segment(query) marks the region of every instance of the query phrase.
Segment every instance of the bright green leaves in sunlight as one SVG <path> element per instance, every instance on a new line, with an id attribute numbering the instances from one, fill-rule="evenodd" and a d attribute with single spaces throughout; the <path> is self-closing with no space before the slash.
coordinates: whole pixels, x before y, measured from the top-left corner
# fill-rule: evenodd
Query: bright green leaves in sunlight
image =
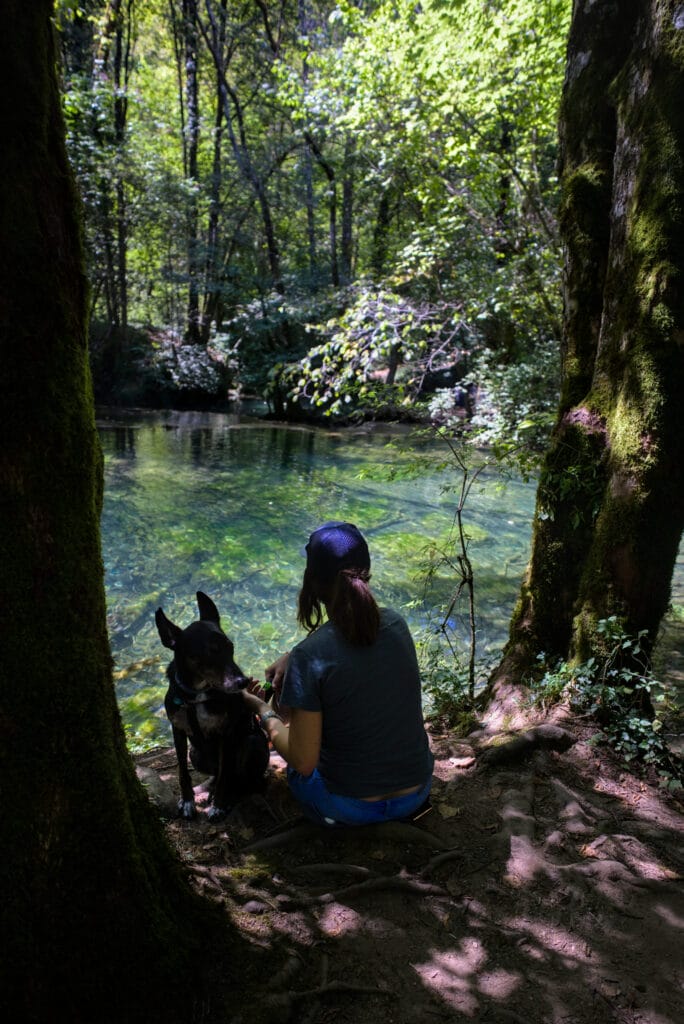
<path id="1" fill-rule="evenodd" d="M 546 403 L 555 399 L 555 373 L 547 373 L 547 352 L 560 336 L 559 253 L 556 225 L 556 132 L 570 0 L 383 1 L 369 5 L 313 0 L 241 5 L 153 0 L 147 4 L 101 6 L 92 0 L 59 8 L 69 145 L 83 199 L 95 328 L 106 340 L 92 348 L 106 374 L 129 364 L 128 376 L 138 383 L 155 353 L 135 351 L 129 328 L 142 326 L 147 337 L 171 342 L 200 344 L 229 363 L 231 392 L 282 393 L 273 406 L 278 415 L 313 409 L 342 416 L 355 404 L 390 410 L 411 406 L 422 373 L 451 366 L 478 375 L 478 383 L 493 396 L 498 384 L 485 373 L 522 363 Z M 523 419 L 539 418 L 525 397 Z M 463 367 L 463 352 L 484 357 Z"/>
<path id="2" fill-rule="evenodd" d="M 369 275 L 354 290 L 341 316 L 316 327 L 325 340 L 284 373 L 277 371 L 279 384 L 289 383 L 289 398 L 338 415 L 368 396 L 395 409 L 411 398 L 411 384 L 420 374 L 393 373 L 395 360 L 423 360 L 423 366 L 459 364 L 465 351 L 482 355 L 468 367 L 494 400 L 500 392 L 508 406 L 484 413 L 489 436 L 512 429 L 516 421 L 530 422 L 535 439 L 545 436 L 557 394 L 560 321 L 560 254 L 556 226 L 556 122 L 561 88 L 570 2 L 427 2 L 419 7 L 407 1 L 379 4 L 362 18 L 356 6 L 339 4 L 333 22 L 345 30 L 340 42 L 310 54 L 305 102 L 307 116 L 324 124 L 329 143 L 354 138 L 355 179 L 373 216 L 357 231 L 357 272 Z M 397 309 L 415 308 L 416 318 L 397 345 Z M 380 370 L 395 386 L 391 395 L 377 384 Z M 395 387 L 408 375 L 408 390 Z M 509 377 L 507 372 L 519 363 L 523 369 Z"/>

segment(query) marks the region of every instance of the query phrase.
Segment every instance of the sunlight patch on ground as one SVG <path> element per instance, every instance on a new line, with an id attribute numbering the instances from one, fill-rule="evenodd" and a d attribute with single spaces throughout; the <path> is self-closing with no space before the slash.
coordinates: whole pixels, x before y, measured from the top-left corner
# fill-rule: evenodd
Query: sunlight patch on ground
<path id="1" fill-rule="evenodd" d="M 484 973 L 478 980 L 478 988 L 481 993 L 495 1000 L 507 999 L 520 987 L 521 978 L 519 973 L 506 970 L 501 967 L 492 971 Z"/>
<path id="2" fill-rule="evenodd" d="M 479 1002 L 474 988 L 476 983 L 475 977 L 487 961 L 488 955 L 482 943 L 475 937 L 467 937 L 461 940 L 458 948 L 447 951 L 433 951 L 431 958 L 422 964 L 411 964 L 425 986 L 435 992 L 452 1007 L 469 1016 L 474 1016 L 478 1012 Z"/>
<path id="3" fill-rule="evenodd" d="M 321 932 L 328 937 L 340 936 L 361 930 L 366 927 L 366 922 L 363 916 L 350 908 L 335 903 L 325 909 L 319 919 L 319 927 Z"/>
<path id="4" fill-rule="evenodd" d="M 526 953 L 538 959 L 548 959 L 552 956 L 560 956 L 566 969 L 576 969 L 582 963 L 590 961 L 595 968 L 599 962 L 596 951 L 588 946 L 584 938 L 561 927 L 533 921 L 523 918 L 511 918 L 505 922 L 506 927 L 522 936 L 518 944 L 524 947 Z"/>

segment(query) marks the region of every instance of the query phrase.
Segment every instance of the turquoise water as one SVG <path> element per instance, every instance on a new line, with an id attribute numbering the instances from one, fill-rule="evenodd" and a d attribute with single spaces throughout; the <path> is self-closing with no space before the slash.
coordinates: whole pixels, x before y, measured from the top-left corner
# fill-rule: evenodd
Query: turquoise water
<path id="1" fill-rule="evenodd" d="M 270 425 L 218 414 L 162 413 L 135 418 L 100 418 L 98 422 L 105 458 L 105 496 L 102 527 L 109 628 L 119 701 L 130 742 L 136 747 L 169 742 L 169 730 L 162 708 L 168 652 L 159 644 L 153 616 L 158 605 L 181 626 L 195 618 L 195 591 L 204 589 L 218 604 L 224 627 L 235 642 L 236 658 L 245 672 L 261 678 L 265 666 L 302 636 L 294 617 L 304 561 L 301 552 L 311 530 L 328 518 L 342 518 L 356 523 L 367 535 L 373 561 L 373 585 L 379 600 L 403 610 L 416 633 L 427 625 L 431 607 L 446 608 L 455 587 L 454 574 L 444 567 L 436 572 L 426 595 L 424 572 L 430 546 L 449 545 L 457 496 L 447 486 L 461 484 L 458 474 L 430 468 L 430 458 L 444 452 L 395 429 L 361 428 L 338 432 Z M 465 512 L 475 576 L 479 656 L 495 653 L 502 646 L 528 554 L 535 485 L 514 480 L 502 487 L 497 473 L 484 471 L 473 486 Z M 458 604 L 450 624 L 467 644 L 467 607 Z M 402 476 L 417 459 L 422 474 Z"/>
<path id="2" fill-rule="evenodd" d="M 427 592 L 425 578 L 431 548 L 453 551 L 454 514 L 462 477 L 455 468 L 440 473 L 431 462 L 447 453 L 406 430 L 364 427 L 336 432 L 244 421 L 224 414 L 157 413 L 98 420 L 105 459 L 105 496 L 102 527 L 109 628 L 120 706 L 130 745 L 136 749 L 170 741 L 170 730 L 162 708 L 169 653 L 159 643 L 153 616 L 158 606 L 183 627 L 195 618 L 195 591 L 204 589 L 218 604 L 224 627 L 234 640 L 238 662 L 246 673 L 262 678 L 265 666 L 302 636 L 294 618 L 303 565 L 302 549 L 312 529 L 329 518 L 354 521 L 367 535 L 373 562 L 373 585 L 380 602 L 394 605 L 406 615 L 418 639 L 448 607 L 457 585 L 456 573 L 443 566 L 433 573 Z M 472 488 L 464 513 L 475 579 L 478 660 L 492 660 L 502 648 L 528 556 L 536 484 L 514 479 L 504 483 L 497 471 L 484 470 Z M 655 670 L 684 699 L 683 651 L 684 546 L 676 567 L 672 593 L 675 612 L 665 624 L 664 641 Z M 462 597 L 448 623 L 459 650 L 467 658 L 468 609 Z M 418 462 L 420 475 L 408 472 Z"/>

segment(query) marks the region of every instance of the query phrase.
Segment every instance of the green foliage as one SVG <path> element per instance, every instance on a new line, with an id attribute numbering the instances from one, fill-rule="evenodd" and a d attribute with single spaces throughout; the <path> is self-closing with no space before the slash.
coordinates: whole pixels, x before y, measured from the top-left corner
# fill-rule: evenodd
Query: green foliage
<path id="1" fill-rule="evenodd" d="M 326 340 L 315 346 L 294 366 L 284 369 L 280 377 L 281 386 L 288 386 L 288 398 L 300 405 L 317 410 L 327 417 L 347 416 L 358 407 L 377 410 L 389 405 L 397 416 L 403 408 L 411 406 L 431 363 L 439 357 L 453 361 L 464 358 L 464 348 L 458 346 L 460 319 L 455 308 L 445 303 L 420 303 L 365 281 L 347 290 L 346 304 L 337 315 L 318 325 L 310 324 L 308 329 Z"/>
<path id="2" fill-rule="evenodd" d="M 443 602 L 433 607 L 428 625 L 419 638 L 418 649 L 425 690 L 436 715 L 458 729 L 465 730 L 469 720 L 473 720 L 478 692 L 484 688 L 494 664 L 491 651 L 483 656 L 480 652 L 477 622 L 478 616 L 475 596 L 477 591 L 477 567 L 471 559 L 470 548 L 472 543 L 486 539 L 486 533 L 466 519 L 466 506 L 481 475 L 494 464 L 502 478 L 506 470 L 508 458 L 494 453 L 486 460 L 468 436 L 456 440 L 448 430 L 431 431 L 440 439 L 442 450 L 435 460 L 419 455 L 413 466 L 404 467 L 403 472 L 424 472 L 427 465 L 447 471 L 452 481 L 443 489 L 454 495 L 453 524 L 446 536 L 437 538 L 424 549 L 425 562 L 421 575 L 424 601 L 429 603 L 439 589 Z"/>
<path id="3" fill-rule="evenodd" d="M 456 731 L 458 735 L 464 735 L 471 731 L 476 721 L 473 699 L 470 695 L 468 668 L 464 666 L 459 655 L 445 649 L 440 630 L 428 629 L 416 635 L 416 646 L 424 692 L 427 699 L 426 709 L 428 717 L 437 718 Z"/>
<path id="4" fill-rule="evenodd" d="M 199 4 L 197 69 L 200 109 L 196 172 L 188 172 L 182 26 L 163 0 L 126 8 L 126 24 L 114 24 L 95 3 L 63 0 L 58 9 L 64 56 L 64 98 L 70 150 L 84 200 L 87 247 L 95 315 L 117 325 L 122 318 L 185 335 L 189 286 L 198 287 L 205 342 L 212 333 L 237 357 L 243 387 L 262 390 L 271 377 L 279 408 L 296 416 L 304 404 L 333 416 L 376 399 L 385 411 L 402 415 L 415 398 L 422 364 L 441 366 L 459 350 L 490 349 L 489 368 L 522 362 L 521 378 L 532 380 L 559 330 L 559 254 L 556 235 L 555 138 L 569 0 L 544 3 L 470 0 L 454 3 L 379 2 L 366 10 L 349 3 L 235 5 Z M 314 347 L 297 379 L 273 368 L 299 359 Z M 216 58 L 222 61 L 230 98 L 218 96 Z M 124 76 L 118 79 L 113 53 L 124 38 Z M 212 29 L 222 25 L 225 41 L 222 53 L 213 52 Z M 402 364 L 386 383 L 377 381 L 398 356 Z M 508 377 L 511 400 L 527 386 Z M 505 409 L 501 423 L 513 422 L 515 413 Z M 126 272 L 125 293 L 116 266 Z M 485 389 L 496 401 L 493 380 Z"/>
<path id="5" fill-rule="evenodd" d="M 463 387 L 471 386 L 475 412 L 467 426 L 476 435 L 478 444 L 494 447 L 502 457 L 506 451 L 516 450 L 522 458 L 521 469 L 531 469 L 545 445 L 555 419 L 559 388 L 560 356 L 557 344 L 553 340 L 541 341 L 515 360 L 502 361 L 500 355 L 487 346 L 474 351 L 468 369 L 461 382 Z M 457 428 L 462 422 L 462 414 L 456 403 L 457 396 L 453 389 L 439 389 L 428 404 L 432 422 Z"/>
<path id="6" fill-rule="evenodd" d="M 596 653 L 579 665 L 561 663 L 532 685 L 533 698 L 538 705 L 545 706 L 566 697 L 574 710 L 594 718 L 601 726 L 602 732 L 594 736 L 594 742 L 607 741 L 627 767 L 651 768 L 657 771 L 661 786 L 673 790 L 682 788 L 684 770 L 680 761 L 669 748 L 662 733 L 663 719 L 650 711 L 654 703 L 662 709 L 666 702 L 661 686 L 653 676 L 643 644 L 646 631 L 642 631 L 636 637 L 626 634 L 616 615 L 596 623 Z M 543 653 L 538 659 L 543 665 Z"/>
<path id="7" fill-rule="evenodd" d="M 319 325 L 340 310 L 340 298 L 335 290 L 325 289 L 312 293 L 302 290 L 293 290 L 285 297 L 274 292 L 235 306 L 230 316 L 225 319 L 213 342 L 213 347 L 235 360 L 239 387 L 248 393 L 263 394 L 274 406 L 283 408 L 292 397 L 293 384 L 291 380 L 302 360 L 310 350 L 312 339 L 318 337 Z"/>
<path id="8" fill-rule="evenodd" d="M 105 326 L 104 340 L 101 334 L 104 325 L 97 323 L 92 325 L 90 356 L 94 375 L 101 388 L 96 397 L 107 401 L 133 405 L 153 402 L 162 407 L 175 404 L 184 407 L 191 403 L 201 408 L 210 403 L 219 404 L 224 402 L 235 381 L 236 364 L 230 353 L 218 345 L 202 346 L 185 344 L 175 335 L 162 332 L 145 332 L 129 329 L 117 379 L 106 384 L 107 373 L 102 366 L 108 362 L 110 346 Z"/>
<path id="9" fill-rule="evenodd" d="M 398 3 L 381 3 L 360 28 L 357 17 L 343 9 L 352 30 L 344 45 L 346 96 L 341 99 L 337 125 L 354 133 L 366 160 L 365 187 L 389 198 L 394 212 L 386 241 L 394 255 L 396 276 L 436 295 L 451 290 L 461 297 L 468 320 L 487 312 L 533 328 L 558 321 L 557 244 L 554 222 L 557 184 L 553 171 L 557 110 L 564 63 L 564 45 L 570 5 L 562 0 L 540 6 L 531 2 L 482 4 L 471 0 L 458 4 L 429 3 L 418 9 L 407 0 Z M 321 55 L 319 77 L 326 79 Z M 369 257 L 373 239 L 366 235 Z"/>
<path id="10" fill-rule="evenodd" d="M 605 452 L 602 448 L 602 437 L 577 425 L 565 431 L 563 443 L 557 447 L 543 468 L 538 491 L 539 513 L 540 519 L 552 519 L 560 510 L 574 530 L 592 526 L 598 514 L 605 485 Z"/>
<path id="11" fill-rule="evenodd" d="M 442 366 L 483 350 L 481 357 L 462 368 L 479 387 L 483 406 L 478 424 L 484 440 L 541 446 L 548 433 L 558 391 L 559 255 L 555 223 L 557 184 L 554 174 L 556 115 L 564 61 L 564 39 L 570 5 L 562 0 L 547 5 L 494 3 L 484 16 L 481 3 L 413 5 L 381 3 L 362 19 L 353 5 L 339 4 L 333 21 L 337 35 L 334 47 L 311 48 L 306 93 L 289 95 L 312 132 L 324 128 L 329 143 L 354 139 L 356 192 L 368 214 L 356 223 L 357 273 L 369 275 L 346 300 L 343 314 L 316 329 L 326 339 L 299 365 L 279 377 L 291 400 L 329 416 L 347 416 L 355 407 L 372 405 L 397 415 L 414 404 L 425 367 Z M 462 419 L 451 394 L 440 394 L 430 406 L 439 423 Z M 405 365 L 393 376 L 392 359 L 405 357 Z M 378 385 L 381 371 L 391 389 Z M 339 77 L 340 59 L 346 76 Z"/>
<path id="12" fill-rule="evenodd" d="M 193 391 L 218 398 L 224 398 L 228 389 L 230 378 L 230 365 L 216 350 L 195 345 L 181 345 L 174 338 L 163 337 L 154 343 L 151 367 L 153 376 L 158 378 L 160 383 L 178 392 Z"/>

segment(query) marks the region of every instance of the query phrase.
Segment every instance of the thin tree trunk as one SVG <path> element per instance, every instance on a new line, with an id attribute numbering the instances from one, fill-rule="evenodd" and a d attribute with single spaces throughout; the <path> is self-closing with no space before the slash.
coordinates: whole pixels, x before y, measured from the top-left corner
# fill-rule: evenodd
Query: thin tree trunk
<path id="1" fill-rule="evenodd" d="M 307 232 L 307 243 L 310 279 L 314 282 L 317 275 L 317 258 L 315 210 L 315 201 L 313 181 L 313 167 L 311 146 L 307 146 L 303 154 L 303 169 Z M 313 27 L 308 8 L 307 0 L 298 0 L 298 31 L 300 38 L 307 38 Z M 304 95 L 308 94 L 309 65 L 305 54 L 302 63 L 301 75 Z"/>
<path id="2" fill-rule="evenodd" d="M 248 143 L 243 106 L 237 93 L 228 80 L 219 26 L 211 4 L 207 2 L 206 8 L 210 23 L 208 29 L 200 23 L 201 30 L 214 62 L 219 82 L 219 90 L 227 132 L 238 169 L 246 182 L 253 191 L 261 215 L 272 287 L 280 294 L 284 294 L 280 256 L 272 214 L 264 177 L 260 174 L 252 159 Z"/>
<path id="3" fill-rule="evenodd" d="M 340 283 L 346 285 L 351 282 L 353 274 L 353 221 L 354 199 L 354 175 L 355 143 L 354 138 L 350 134 L 345 141 L 344 156 L 344 173 L 342 191 L 342 217 L 340 271 Z"/>
<path id="4" fill-rule="evenodd" d="M 308 148 L 323 170 L 328 181 L 329 236 L 329 248 L 331 283 L 337 287 L 340 283 L 337 252 L 337 187 L 335 171 L 329 161 L 325 159 L 320 148 L 308 131 L 305 135 Z"/>
<path id="5" fill-rule="evenodd" d="M 390 196 L 389 188 L 383 191 L 378 206 L 373 236 L 371 261 L 372 269 L 377 277 L 381 277 L 384 273 L 388 252 L 388 238 L 391 220 Z"/>
<path id="6" fill-rule="evenodd" d="M 128 323 L 128 280 L 127 265 L 128 223 L 125 184 L 125 157 L 127 110 L 127 93 L 130 65 L 132 12 L 133 0 L 110 0 L 101 37 L 97 65 L 97 74 L 106 82 L 110 82 L 113 94 L 113 123 L 103 132 L 98 122 L 94 128 L 94 135 L 112 148 L 113 165 L 100 183 L 100 197 L 99 206 L 102 243 L 105 259 L 105 277 L 104 288 L 107 311 L 109 336 L 105 364 L 109 373 L 116 374 L 121 357 Z"/>
<path id="7" fill-rule="evenodd" d="M 182 15 L 179 19 L 176 0 L 169 0 L 169 17 L 172 33 L 177 83 L 177 95 L 180 123 L 180 133 L 182 152 L 183 175 L 187 178 L 188 172 L 187 139 L 185 105 L 185 77 L 183 64 L 184 50 L 184 35 L 182 25 Z"/>
<path id="8" fill-rule="evenodd" d="M 216 107 L 214 125 L 214 140 L 207 234 L 207 253 L 205 269 L 205 291 L 202 306 L 201 326 L 202 342 L 206 345 L 209 340 L 211 325 L 213 321 L 218 329 L 221 320 L 222 296 L 221 274 L 219 264 L 220 242 L 219 237 L 221 206 L 221 189 L 223 180 L 222 165 L 223 119 L 223 106 L 221 100 L 220 78 L 217 70 L 216 89 Z M 218 44 L 219 52 L 224 53 L 225 40 L 227 0 L 221 0 L 218 18 Z"/>
<path id="9" fill-rule="evenodd" d="M 498 200 L 495 217 L 496 228 L 495 249 L 498 255 L 503 259 L 511 253 L 510 223 L 511 185 L 511 176 L 507 166 L 511 161 L 512 139 L 512 126 L 508 120 L 504 119 L 501 126 L 500 141 L 500 152 L 502 156 L 502 166 L 499 177 L 498 194 Z"/>
<path id="10" fill-rule="evenodd" d="M 186 129 L 187 176 L 189 188 L 187 215 L 188 293 L 186 339 L 190 344 L 199 344 L 202 340 L 200 322 L 199 295 L 199 264 L 198 209 L 196 190 L 199 178 L 198 161 L 200 125 L 198 64 L 198 37 L 196 0 L 182 0 L 182 20 L 187 124 Z"/>
<path id="11" fill-rule="evenodd" d="M 307 233 L 307 244 L 310 276 L 313 282 L 317 271 L 317 257 L 313 178 L 313 168 L 310 149 L 308 146 L 304 152 L 303 169 L 305 188 L 305 198 Z"/>
<path id="12" fill-rule="evenodd" d="M 123 345 L 128 325 L 128 271 L 127 264 L 128 230 L 127 205 L 124 178 L 125 152 L 125 141 L 131 48 L 132 14 L 133 0 L 128 0 L 124 11 L 122 6 L 118 7 L 115 36 L 114 73 L 115 94 L 114 111 L 114 127 L 117 156 L 117 169 L 115 189 L 116 199 L 116 224 L 117 274 L 120 315 L 120 327 L 121 341 Z"/>

